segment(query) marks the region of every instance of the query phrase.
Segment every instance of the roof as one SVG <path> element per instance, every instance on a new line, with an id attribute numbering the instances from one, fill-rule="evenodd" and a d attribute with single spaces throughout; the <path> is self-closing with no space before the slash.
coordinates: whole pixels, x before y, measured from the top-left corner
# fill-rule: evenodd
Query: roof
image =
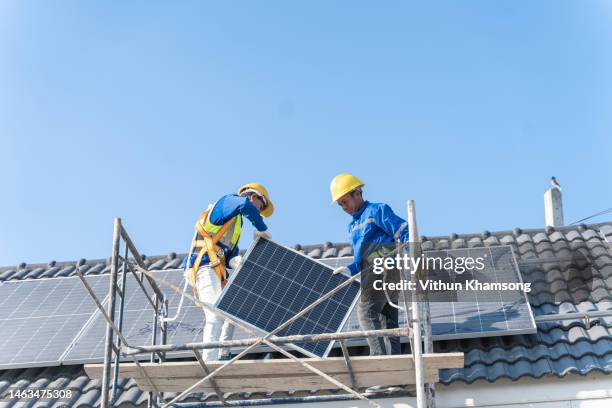
<path id="1" fill-rule="evenodd" d="M 505 245 L 512 246 L 519 262 L 535 258 L 547 258 L 548 263 L 536 263 L 520 267 L 524 281 L 533 284 L 529 299 L 535 316 L 563 313 L 595 311 L 612 311 L 612 255 L 609 242 L 612 242 L 612 222 L 599 224 L 581 225 L 569 227 L 503 231 L 472 234 L 454 234 L 444 237 L 422 237 L 424 250 Z M 518 379 L 524 377 L 565 376 L 571 373 L 586 375 L 591 372 L 612 373 L 612 317 L 603 317 L 589 320 L 569 320 L 539 324 L 536 334 L 438 341 L 434 343 L 435 352 L 449 352 L 460 351 L 465 353 L 465 368 L 440 370 L 441 383 L 485 381 L 494 382 L 501 378 Z M 73 397 L 70 406 L 79 407 L 99 405 L 100 383 L 87 377 L 80 365 L 58 367 L 18 369 L 0 371 L 0 395 L 9 387 L 61 388 L 73 390 Z M 0 281 L 70 276 L 74 275 L 75 262 L 52 262 L 44 264 L 0 268 Z M 328 244 L 293 247 L 314 258 L 327 258 L 352 255 L 350 246 L 346 243 Z M 120 382 L 119 407 L 144 406 L 147 394 L 138 389 L 132 379 Z M 180 264 L 184 256 L 172 253 L 166 256 L 148 257 L 146 261 L 150 269 L 174 269 Z M 82 271 L 87 275 L 109 273 L 109 260 L 83 261 Z M 231 395 L 229 399 L 289 397 L 288 392 L 275 394 Z M 196 394 L 194 398 L 207 401 L 217 401 L 215 395 Z M 365 347 L 351 347 L 351 354 L 365 354 Z M 304 392 L 290 394 L 293 396 L 310 395 Z M 52 401 L 45 406 L 51 407 L 60 406 Z"/>

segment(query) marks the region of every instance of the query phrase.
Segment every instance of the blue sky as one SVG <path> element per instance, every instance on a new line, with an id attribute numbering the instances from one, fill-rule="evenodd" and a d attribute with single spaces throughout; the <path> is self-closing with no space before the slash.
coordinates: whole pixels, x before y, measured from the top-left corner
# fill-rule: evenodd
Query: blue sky
<path id="1" fill-rule="evenodd" d="M 153 255 L 187 251 L 195 219 L 209 202 L 251 180 L 266 184 L 278 209 L 268 223 L 275 239 L 286 245 L 346 241 L 348 216 L 330 203 L 329 182 L 338 172 L 353 172 L 364 180 L 368 199 L 387 202 L 403 217 L 407 198 L 415 199 L 421 235 L 437 235 L 544 226 L 543 195 L 553 174 L 563 186 L 566 223 L 612 206 L 610 161 L 612 146 L 612 4 L 604 1 L 543 1 L 387 2 L 379 6 L 371 2 L 144 2 L 44 2 L 4 0 L 0 10 L 0 265 L 109 257 L 114 216 L 119 216 L 143 253 Z M 250 228 L 240 244 L 248 247 Z"/>

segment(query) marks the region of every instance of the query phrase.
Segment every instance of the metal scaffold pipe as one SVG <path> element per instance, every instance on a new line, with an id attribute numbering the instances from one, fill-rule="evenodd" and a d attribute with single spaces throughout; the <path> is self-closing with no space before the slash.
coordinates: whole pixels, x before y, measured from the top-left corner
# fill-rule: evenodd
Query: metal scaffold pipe
<path id="1" fill-rule="evenodd" d="M 339 333 L 327 333 L 312 335 L 296 335 L 280 337 L 272 337 L 269 341 L 277 345 L 282 344 L 339 340 L 353 339 L 371 337 L 384 337 L 407 336 L 411 334 L 409 328 L 400 328 L 396 329 L 392 329 L 361 331 L 354 331 Z M 250 346 L 259 342 L 259 338 L 247 338 L 249 339 L 210 342 L 206 343 L 190 343 L 178 345 L 134 346 L 124 349 L 123 355 L 127 356 L 155 352 L 188 351 L 194 350 L 233 347 L 243 347 Z"/>
<path id="2" fill-rule="evenodd" d="M 109 296 L 108 305 L 108 315 L 114 317 L 115 313 L 115 297 L 117 281 L 117 274 L 120 246 L 121 222 L 121 218 L 115 218 L 114 224 L 110 270 Z M 102 382 L 101 408 L 108 408 L 109 404 L 109 389 L 113 340 L 113 329 L 109 324 L 107 326 L 105 341 L 104 360 L 104 370 Z"/>
<path id="3" fill-rule="evenodd" d="M 412 327 L 413 339 L 412 343 L 415 368 L 416 392 L 417 408 L 425 408 L 425 398 L 424 377 L 422 351 L 419 305 L 417 290 L 415 288 L 412 298 Z M 418 233 L 416 221 L 416 214 L 413 200 L 408 200 L 407 205 L 409 231 L 410 251 L 410 255 L 414 260 L 420 256 L 420 247 L 418 247 Z M 419 274 L 419 270 L 411 271 L 411 280 L 417 289 L 417 279 Z"/>

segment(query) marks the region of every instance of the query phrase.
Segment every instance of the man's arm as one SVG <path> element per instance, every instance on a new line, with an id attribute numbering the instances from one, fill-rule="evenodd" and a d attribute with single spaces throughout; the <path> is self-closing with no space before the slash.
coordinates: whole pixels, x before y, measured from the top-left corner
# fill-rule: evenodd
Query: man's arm
<path id="1" fill-rule="evenodd" d="M 232 268 L 230 269 L 234 269 L 230 263 L 230 261 L 236 257 L 240 257 L 241 258 L 239 254 L 239 249 L 237 245 L 236 245 L 230 253 L 226 255 L 226 266 Z"/>
<path id="2" fill-rule="evenodd" d="M 247 218 L 255 228 L 259 231 L 266 231 L 268 228 L 264 222 L 263 218 L 260 214 L 259 210 L 245 197 L 240 197 L 245 200 L 239 208 L 240 214 Z"/>
<path id="3" fill-rule="evenodd" d="M 347 266 L 347 267 L 351 274 L 353 276 L 360 272 L 361 268 L 360 261 L 356 261 L 357 257 L 354 257 L 355 261 Z"/>
<path id="4" fill-rule="evenodd" d="M 384 203 L 380 208 L 375 217 L 376 225 L 385 231 L 388 235 L 393 237 L 396 241 L 398 240 L 403 243 L 409 242 L 409 232 L 408 223 L 403 219 L 394 213 L 390 206 Z"/>
<path id="5" fill-rule="evenodd" d="M 352 276 L 353 276 L 360 272 L 362 268 L 361 261 L 362 261 L 361 256 L 361 244 L 360 240 L 352 235 L 351 230 L 351 226 L 349 226 L 349 232 L 351 235 L 351 243 L 353 250 L 353 255 L 354 259 L 352 263 L 347 266 Z"/>
<path id="6" fill-rule="evenodd" d="M 216 205 L 213 209 L 210 217 L 212 223 L 219 225 L 223 223 L 227 220 L 239 214 L 247 218 L 258 231 L 266 231 L 267 227 L 256 207 L 245 197 L 234 195 L 230 195 L 223 197 L 221 205 Z"/>

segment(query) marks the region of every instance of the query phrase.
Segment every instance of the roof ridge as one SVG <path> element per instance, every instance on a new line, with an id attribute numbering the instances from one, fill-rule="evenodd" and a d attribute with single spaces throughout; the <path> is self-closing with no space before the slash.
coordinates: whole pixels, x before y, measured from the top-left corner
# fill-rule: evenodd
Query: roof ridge
<path id="1" fill-rule="evenodd" d="M 483 233 L 496 236 L 503 235 L 512 235 L 518 230 L 522 233 L 531 234 L 550 231 L 557 231 L 564 232 L 582 229 L 596 229 L 605 226 L 612 226 L 612 221 L 590 224 L 582 224 L 558 227 L 548 227 L 524 229 L 520 228 L 515 228 L 511 230 L 507 230 L 493 231 L 485 230 L 481 232 L 467 233 L 452 233 L 445 235 L 426 237 L 427 240 L 436 240 L 448 239 L 452 236 L 465 239 L 476 237 L 482 238 Z M 70 261 L 52 261 L 45 263 L 36 263 L 32 264 L 22 263 L 18 265 L 14 265 L 0 266 L 0 273 L 12 269 L 25 269 L 20 266 L 24 265 L 29 269 L 53 267 L 63 267 L 75 265 L 80 260 L 72 260 Z M 349 242 L 331 242 L 327 241 L 323 243 L 313 244 L 296 244 L 292 247 L 307 251 L 319 248 L 329 244 L 338 249 L 348 246 Z M 177 258 L 184 258 L 188 253 L 179 253 L 171 252 L 164 255 L 142 256 L 152 263 L 165 258 L 172 254 Z M 86 264 L 98 264 L 103 263 L 108 265 L 111 258 L 99 258 L 97 259 L 86 260 Z"/>

